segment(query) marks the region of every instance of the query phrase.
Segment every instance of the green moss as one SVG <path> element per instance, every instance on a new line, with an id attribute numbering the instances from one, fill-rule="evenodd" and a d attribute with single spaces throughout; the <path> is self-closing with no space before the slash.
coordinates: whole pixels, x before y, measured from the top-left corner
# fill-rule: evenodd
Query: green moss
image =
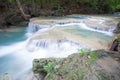
<path id="1" fill-rule="evenodd" d="M 85 56 L 89 53 L 87 53 L 88 51 L 84 49 L 78 49 L 78 53 L 79 53 L 81 57 Z"/>
<path id="2" fill-rule="evenodd" d="M 87 63 L 90 65 L 94 63 L 98 58 L 98 57 L 97 53 L 91 51 L 89 55 L 88 56 Z"/>
<path id="3" fill-rule="evenodd" d="M 77 80 L 77 77 L 74 72 L 70 73 L 69 72 L 68 76 L 65 77 L 64 80 Z"/>
<path id="4" fill-rule="evenodd" d="M 80 68 L 76 70 L 75 74 L 74 75 L 78 78 L 75 80 L 84 80 L 85 75 L 86 71 L 85 68 Z"/>

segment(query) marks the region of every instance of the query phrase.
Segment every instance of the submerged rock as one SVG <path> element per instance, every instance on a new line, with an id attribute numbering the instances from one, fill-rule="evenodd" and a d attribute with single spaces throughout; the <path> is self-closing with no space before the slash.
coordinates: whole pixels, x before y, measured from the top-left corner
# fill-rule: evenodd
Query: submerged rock
<path id="1" fill-rule="evenodd" d="M 120 75 L 120 64 L 119 62 L 115 60 L 116 56 L 114 56 L 114 57 L 108 54 L 107 53 L 107 52 L 103 50 L 99 50 L 93 51 L 88 52 L 81 50 L 81 53 L 76 53 L 71 55 L 66 58 L 51 58 L 35 59 L 33 62 L 33 70 L 34 74 L 38 74 L 39 80 L 119 80 L 120 78 L 119 73 Z M 120 59 L 120 55 L 116 58 Z"/>

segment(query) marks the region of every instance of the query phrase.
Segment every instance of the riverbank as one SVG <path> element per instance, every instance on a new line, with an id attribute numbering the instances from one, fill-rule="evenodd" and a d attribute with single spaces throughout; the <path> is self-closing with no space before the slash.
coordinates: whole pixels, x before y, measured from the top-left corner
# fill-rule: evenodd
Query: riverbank
<path id="1" fill-rule="evenodd" d="M 80 50 L 80 52 L 70 55 L 66 58 L 50 58 L 38 59 L 34 59 L 33 64 L 33 69 L 34 75 L 37 75 L 37 78 L 41 80 L 51 80 L 49 79 L 56 80 L 116 80 L 120 79 L 120 75 L 119 77 L 120 71 L 120 54 L 112 54 L 112 55 L 107 53 L 106 51 L 102 50 L 98 50 L 90 52 L 88 52 Z M 113 56 L 113 55 L 117 55 L 118 56 Z"/>
<path id="2" fill-rule="evenodd" d="M 0 32 L 11 32 L 16 30 L 17 32 L 17 28 L 18 29 L 22 27 L 27 27 L 29 22 L 30 21 L 22 21 L 24 22 L 20 22 L 20 23 L 15 25 L 11 25 L 5 28 L 0 28 Z"/>

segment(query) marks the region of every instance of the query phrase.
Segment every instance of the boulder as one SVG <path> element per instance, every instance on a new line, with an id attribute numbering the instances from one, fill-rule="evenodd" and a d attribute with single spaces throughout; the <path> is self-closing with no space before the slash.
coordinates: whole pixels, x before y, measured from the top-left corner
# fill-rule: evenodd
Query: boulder
<path id="1" fill-rule="evenodd" d="M 116 29 L 115 28 L 114 33 L 119 34 L 120 32 L 120 22 L 118 22 Z"/>
<path id="2" fill-rule="evenodd" d="M 117 60 L 120 59 L 120 55 L 116 57 L 109 56 L 111 55 L 109 54 L 107 54 L 107 52 L 103 50 L 95 50 L 97 51 L 92 51 L 84 53 L 85 54 L 81 53 L 75 53 L 71 55 L 66 58 L 53 58 L 35 59 L 33 64 L 33 71 L 34 73 L 38 73 L 39 75 L 39 80 L 119 80 L 120 78 L 119 73 L 120 75 L 120 64 L 118 60 L 117 62 L 116 59 L 117 57 Z M 52 69 L 50 73 L 46 72 L 47 73 L 43 76 L 42 77 L 43 73 L 39 72 L 43 70 L 45 72 L 44 66 L 47 66 L 47 70 Z M 48 65 L 49 62 L 53 63 L 51 64 L 53 65 Z"/>
<path id="3" fill-rule="evenodd" d="M 112 53 L 120 53 L 120 34 L 117 34 L 112 40 L 109 44 L 109 52 Z"/>

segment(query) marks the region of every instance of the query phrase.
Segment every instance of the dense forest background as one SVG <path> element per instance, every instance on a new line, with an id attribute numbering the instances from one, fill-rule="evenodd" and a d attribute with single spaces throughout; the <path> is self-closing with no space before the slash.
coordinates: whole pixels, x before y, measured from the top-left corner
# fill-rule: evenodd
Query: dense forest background
<path id="1" fill-rule="evenodd" d="M 30 20 L 28 19 L 32 17 L 43 16 L 62 16 L 72 14 L 110 14 L 116 12 L 120 12 L 120 0 L 0 0 L 0 28 L 5 28 L 9 26 L 10 25 L 14 25 L 19 24 L 19 22 Z"/>

